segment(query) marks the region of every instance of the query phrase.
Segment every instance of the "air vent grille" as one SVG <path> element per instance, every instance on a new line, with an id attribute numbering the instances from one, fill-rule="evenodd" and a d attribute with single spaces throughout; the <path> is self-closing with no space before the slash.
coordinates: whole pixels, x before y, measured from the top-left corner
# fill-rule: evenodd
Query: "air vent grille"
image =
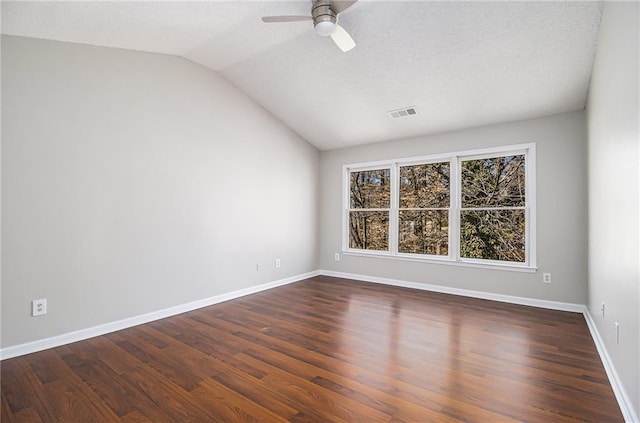
<path id="1" fill-rule="evenodd" d="M 390 111 L 389 114 L 393 119 L 397 119 L 412 116 L 417 114 L 417 109 L 414 107 L 410 107 L 406 108 Z"/>

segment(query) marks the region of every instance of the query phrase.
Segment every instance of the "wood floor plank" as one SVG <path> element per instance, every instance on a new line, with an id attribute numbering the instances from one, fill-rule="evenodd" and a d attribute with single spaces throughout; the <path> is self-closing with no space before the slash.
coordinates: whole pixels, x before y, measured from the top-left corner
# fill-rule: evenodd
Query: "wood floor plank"
<path id="1" fill-rule="evenodd" d="M 305 365 L 296 369 L 305 369 L 316 373 L 325 369 L 327 373 L 333 373 L 335 377 L 344 376 L 354 381 L 360 374 L 366 374 L 375 379 L 382 378 L 389 381 L 390 391 L 395 395 L 399 393 L 412 398 L 415 403 L 428 409 L 422 411 L 422 416 L 429 416 L 428 410 L 436 410 L 436 416 L 441 407 L 436 403 L 427 399 L 428 393 L 411 385 L 406 384 L 376 370 L 368 370 L 358 365 L 345 362 L 322 354 L 316 351 L 311 351 L 300 346 L 273 338 L 267 334 L 259 332 L 252 335 L 240 331 L 240 327 L 232 326 L 228 329 L 234 331 L 236 335 L 247 341 L 249 348 L 257 348 L 262 347 L 268 354 L 264 353 L 261 358 L 274 357 L 280 354 L 292 361 L 289 367 L 293 368 L 293 360 L 299 361 Z M 301 370 L 296 370 L 296 374 L 301 374 Z M 407 407 L 408 403 L 404 402 L 402 406 Z"/>
<path id="2" fill-rule="evenodd" d="M 379 411 L 330 391 L 314 384 L 305 378 L 282 370 L 242 353 L 240 357 L 255 366 L 263 369 L 267 374 L 265 380 L 277 387 L 279 391 L 288 397 L 294 399 L 296 403 L 303 405 L 310 409 L 314 409 L 321 415 L 325 421 L 347 421 L 378 422 L 387 421 L 391 416 Z"/>
<path id="3" fill-rule="evenodd" d="M 43 422 L 36 410 L 32 408 L 24 409 L 12 416 L 12 421 L 28 423 L 39 423 Z"/>
<path id="4" fill-rule="evenodd" d="M 622 417 L 583 315 L 322 276 L 317 277 L 84 341 L 1 362 L 1 418 L 3 422 L 175 422 L 415 422 L 419 421 L 456 422 L 623 422 Z"/>
<path id="5" fill-rule="evenodd" d="M 212 379 L 204 380 L 200 386 L 193 395 L 205 406 L 209 403 L 213 392 L 215 395 L 216 407 L 226 411 L 225 421 L 262 422 L 285 422 L 295 414 L 295 409 L 285 414 L 277 414 L 268 407 L 264 407 L 248 398 L 242 394 Z M 279 412 L 282 413 L 282 408 L 279 408 Z"/>
<path id="6" fill-rule="evenodd" d="M 16 420 L 14 417 L 14 413 L 11 409 L 8 402 L 12 394 L 7 394 L 7 396 L 1 397 L 0 406 L 0 421 L 12 421 Z M 8 391 L 9 384 L 3 385 L 3 389 L 6 386 Z"/>
<path id="7" fill-rule="evenodd" d="M 5 362 L 0 363 L 0 371 L 2 383 L 2 402 L 8 404 L 5 385 L 14 388 L 19 385 L 13 385 L 10 379 L 6 380 L 7 376 L 10 378 L 17 378 L 20 382 L 21 389 L 18 393 L 22 399 L 20 403 L 27 403 L 31 404 L 27 408 L 32 408 L 36 410 L 43 421 L 56 421 L 50 408 L 46 406 L 49 399 L 47 398 L 42 384 L 26 361 L 27 360 L 12 360 L 7 363 L 10 370 L 6 371 Z"/>

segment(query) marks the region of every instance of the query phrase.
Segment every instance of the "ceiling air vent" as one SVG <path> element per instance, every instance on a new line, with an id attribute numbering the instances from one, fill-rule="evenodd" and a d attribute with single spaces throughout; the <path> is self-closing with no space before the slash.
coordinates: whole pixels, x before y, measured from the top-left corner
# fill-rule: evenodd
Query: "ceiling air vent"
<path id="1" fill-rule="evenodd" d="M 390 111 L 389 114 L 393 119 L 395 119 L 416 115 L 417 111 L 415 107 L 409 107 L 407 108 L 406 108 Z"/>

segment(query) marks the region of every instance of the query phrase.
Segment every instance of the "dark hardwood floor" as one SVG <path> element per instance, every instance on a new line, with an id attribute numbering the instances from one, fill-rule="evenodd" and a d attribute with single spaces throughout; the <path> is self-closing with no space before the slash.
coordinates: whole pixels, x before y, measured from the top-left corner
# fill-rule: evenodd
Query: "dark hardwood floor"
<path id="1" fill-rule="evenodd" d="M 257 422 L 358 422 L 500 422 L 505 421 L 552 422 L 572 421 L 615 422 L 624 421 L 582 315 L 325 277 L 318 277 L 88 340 L 1 362 L 2 422 Z"/>

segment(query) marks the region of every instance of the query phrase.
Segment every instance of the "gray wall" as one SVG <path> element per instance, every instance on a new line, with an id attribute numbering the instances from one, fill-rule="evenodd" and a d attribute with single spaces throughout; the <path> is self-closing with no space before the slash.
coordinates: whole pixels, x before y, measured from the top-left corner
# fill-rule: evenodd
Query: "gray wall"
<path id="1" fill-rule="evenodd" d="M 126 318 L 315 270 L 317 223 L 318 151 L 209 69 L 177 57 L 25 38 L 2 36 L 2 266 L 2 348 Z M 30 300 L 47 297 L 49 310 L 46 316 L 30 318 Z M 280 270 L 273 267 L 276 256 L 283 262 Z M 262 264 L 262 271 L 256 272 L 256 263 Z"/>
<path id="2" fill-rule="evenodd" d="M 640 130 L 638 95 L 639 89 L 639 47 L 640 8 L 638 2 L 605 2 L 588 101 L 589 175 L 589 310 L 595 321 L 609 354 L 638 415 L 640 411 L 640 210 L 639 206 Z M 621 335 L 620 344 L 616 344 L 614 324 L 620 322 Z M 601 302 L 605 302 L 605 318 L 600 311 Z"/>
<path id="3" fill-rule="evenodd" d="M 321 226 L 319 262 L 322 269 L 493 293 L 547 300 L 585 304 L 587 273 L 587 190 L 585 117 L 583 111 L 539 119 L 417 138 L 321 152 L 321 177 L 320 222 Z M 341 220 L 342 166 L 346 164 L 524 143 L 533 142 L 537 144 L 537 231 L 538 273 L 528 273 L 500 270 L 459 267 L 450 265 L 423 263 L 393 259 L 344 255 L 339 262 L 334 261 L 334 254 L 341 250 Z M 549 284 L 542 284 L 542 272 L 551 272 L 553 281 Z"/>

